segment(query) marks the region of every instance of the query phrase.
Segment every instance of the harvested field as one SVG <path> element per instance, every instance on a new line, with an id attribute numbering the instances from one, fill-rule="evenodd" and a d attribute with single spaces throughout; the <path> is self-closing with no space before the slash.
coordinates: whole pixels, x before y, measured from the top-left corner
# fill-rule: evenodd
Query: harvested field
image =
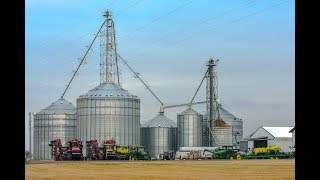
<path id="1" fill-rule="evenodd" d="M 31 161 L 26 163 L 25 168 L 25 180 L 52 179 L 66 179 L 70 180 L 75 179 L 136 179 L 188 179 L 260 179 L 258 180 L 267 179 L 284 179 L 286 180 L 295 179 L 295 159 L 262 159 L 260 160 L 206 160 L 154 161 L 78 161 L 61 162 L 49 161 Z"/>

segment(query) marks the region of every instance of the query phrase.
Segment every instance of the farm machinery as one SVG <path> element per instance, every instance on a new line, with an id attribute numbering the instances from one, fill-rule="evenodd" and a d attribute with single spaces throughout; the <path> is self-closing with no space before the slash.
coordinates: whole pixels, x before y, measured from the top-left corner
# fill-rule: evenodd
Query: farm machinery
<path id="1" fill-rule="evenodd" d="M 50 147 L 51 145 L 51 152 L 53 153 L 51 153 L 55 161 L 60 161 L 64 160 L 63 157 L 63 152 L 61 139 L 56 139 L 52 141 L 51 141 L 49 145 Z"/>
<path id="2" fill-rule="evenodd" d="M 145 150 L 146 149 L 140 146 L 136 147 L 132 147 L 129 152 L 129 160 L 150 160 L 150 156 L 149 158 L 147 151 Z"/>
<path id="3" fill-rule="evenodd" d="M 175 151 L 171 150 L 167 150 L 162 153 L 164 154 L 160 154 L 160 159 L 165 160 L 174 160 L 175 158 Z"/>
<path id="4" fill-rule="evenodd" d="M 82 148 L 83 148 L 82 141 L 81 141 L 77 139 L 73 139 L 69 141 L 68 140 L 67 146 L 62 146 L 62 142 L 61 139 L 56 139 L 52 141 L 51 141 L 49 145 L 50 146 L 52 147 L 52 155 L 56 161 L 69 160 L 81 160 L 83 159 Z"/>
<path id="5" fill-rule="evenodd" d="M 151 160 L 147 152 L 144 147 L 139 146 L 135 147 L 125 146 L 118 146 L 113 138 L 108 140 L 104 141 L 102 147 L 99 147 L 98 141 L 94 140 L 86 141 L 86 155 L 85 159 L 88 160 Z M 52 155 L 56 161 L 71 160 L 80 160 L 84 159 L 82 149 L 82 141 L 76 140 L 78 139 L 73 139 L 68 142 L 68 146 L 64 147 L 63 148 L 61 139 L 56 139 L 52 141 L 48 145 L 52 147 Z"/>
<path id="6" fill-rule="evenodd" d="M 123 160 L 149 160 L 150 158 L 148 155 L 148 154 L 144 148 L 143 147 L 139 147 L 121 146 L 116 145 L 116 143 L 114 139 L 112 139 L 104 142 L 103 151 L 103 159 Z"/>
<path id="7" fill-rule="evenodd" d="M 91 141 L 86 141 L 86 149 L 87 155 L 86 157 L 91 159 L 89 160 L 96 160 L 101 159 L 101 151 L 98 145 L 98 141 L 96 140 L 89 140 Z"/>
<path id="8" fill-rule="evenodd" d="M 114 160 L 117 159 L 117 155 L 116 152 L 117 146 L 114 139 L 109 140 L 105 141 L 104 140 L 103 149 L 102 147 L 103 151 L 103 159 L 112 160 L 110 159 Z"/>
<path id="9" fill-rule="evenodd" d="M 243 159 L 285 159 L 294 158 L 295 154 L 293 153 L 289 153 L 281 152 L 280 146 L 267 146 L 269 147 L 259 148 L 255 148 L 253 149 L 253 153 L 249 154 L 242 154 L 241 157 Z"/>
<path id="10" fill-rule="evenodd" d="M 218 149 L 214 151 L 210 151 L 206 149 L 205 149 L 203 153 L 207 151 L 211 152 L 213 155 L 212 154 L 212 159 L 283 159 L 294 158 L 294 153 L 289 153 L 281 152 L 280 146 L 271 146 L 260 148 L 254 148 L 252 152 L 253 153 L 248 154 L 244 152 L 242 152 L 238 149 L 233 148 L 233 146 L 222 146 L 222 148 L 218 148 Z"/>
<path id="11" fill-rule="evenodd" d="M 208 151 L 214 153 L 213 154 L 212 157 L 212 159 L 236 159 L 234 158 L 240 159 L 240 155 L 239 153 L 240 149 L 233 148 L 233 146 L 222 146 L 222 147 L 217 149 L 214 151 Z M 209 150 L 205 150 L 207 151 Z"/>
<path id="12" fill-rule="evenodd" d="M 69 160 L 82 160 L 83 158 L 82 147 L 83 149 L 82 141 L 81 141 L 77 139 L 73 139 L 69 141 L 68 144 L 66 152 L 68 159 Z"/>

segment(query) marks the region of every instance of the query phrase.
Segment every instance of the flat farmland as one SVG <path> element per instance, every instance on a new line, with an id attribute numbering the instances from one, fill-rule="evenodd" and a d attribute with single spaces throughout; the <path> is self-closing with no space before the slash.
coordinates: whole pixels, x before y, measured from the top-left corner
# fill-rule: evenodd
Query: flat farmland
<path id="1" fill-rule="evenodd" d="M 180 180 L 188 179 L 261 179 L 284 179 L 286 180 L 295 179 L 295 159 L 262 159 L 260 160 L 175 160 L 167 161 L 163 160 L 159 161 L 66 161 L 62 162 L 50 161 L 27 161 L 25 167 L 25 179 L 29 180 L 56 179 L 60 180 L 65 179 L 71 180 L 76 179 L 114 179 L 118 180 L 123 179 L 182 179 Z"/>

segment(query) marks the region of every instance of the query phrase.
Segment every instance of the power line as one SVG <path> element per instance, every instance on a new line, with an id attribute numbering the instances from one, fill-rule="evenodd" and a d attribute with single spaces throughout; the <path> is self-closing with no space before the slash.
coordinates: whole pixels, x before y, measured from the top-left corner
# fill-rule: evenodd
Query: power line
<path id="1" fill-rule="evenodd" d="M 246 15 L 234 20 L 229 23 L 227 23 L 224 25 L 232 24 L 236 22 L 240 22 L 239 21 L 252 16 L 255 15 L 259 14 L 266 11 L 267 10 L 271 9 L 280 5 L 284 3 L 289 1 L 290 0 L 287 0 L 283 1 L 280 3 L 267 7 L 262 10 Z M 174 43 L 173 45 L 175 45 L 183 41 L 193 38 L 193 36 L 188 36 L 190 37 L 187 37 L 181 40 Z M 206 32 L 208 31 L 206 31 L 204 32 L 200 32 L 200 34 L 202 34 Z M 213 30 L 211 29 L 207 30 L 209 31 Z M 199 34 L 198 32 L 197 34 Z"/>
<path id="2" fill-rule="evenodd" d="M 74 28 L 85 22 L 89 20 L 90 16 L 86 17 L 85 17 L 79 20 L 79 21 L 69 25 L 70 26 L 65 27 L 62 31 L 56 33 L 56 35 L 53 35 L 51 38 L 43 40 L 43 42 L 39 44 L 41 44 L 45 45 L 50 44 L 47 42 L 52 42 L 52 39 L 57 38 L 59 35 L 61 38 L 61 35 L 67 32 L 71 32 L 69 30 L 72 28 Z M 114 4 L 114 3 L 118 1 L 119 0 L 114 0 L 114 1 L 110 3 L 107 5 L 105 6 L 110 6 Z M 81 35 L 80 36 L 80 37 L 84 35 L 83 34 Z"/>
<path id="3" fill-rule="evenodd" d="M 217 15 L 218 16 L 210 17 L 206 18 L 205 20 L 200 22 L 200 23 L 197 24 L 199 25 L 204 24 L 204 23 L 212 20 L 215 19 L 219 18 L 227 14 L 229 14 L 233 12 L 235 12 L 241 8 L 233 8 L 233 9 L 223 12 L 222 13 Z M 133 52 L 137 52 L 137 50 L 145 49 L 143 48 L 151 45 L 153 45 L 161 41 L 168 38 L 170 34 L 171 33 L 168 33 L 166 34 L 160 38 L 159 38 L 156 40 L 151 41 L 141 48 L 142 47 L 135 48 L 135 49 L 131 51 Z M 253 3 L 254 2 L 256 2 L 256 0 L 249 0 L 249 3 L 248 3 L 244 5 L 249 5 Z M 180 34 L 181 34 L 181 32 L 177 32 Z"/>
<path id="4" fill-rule="evenodd" d="M 122 10 L 117 14 L 116 13 L 114 17 L 116 17 L 122 14 L 127 10 L 137 5 L 144 0 L 139 0 L 137 1 L 126 8 Z"/>
<path id="5" fill-rule="evenodd" d="M 231 23 L 237 22 L 241 20 L 249 17 L 263 12 L 267 10 L 271 9 L 284 3 L 290 1 L 288 0 L 284 1 L 283 1 L 279 3 L 272 6 L 270 6 L 260 11 L 255 12 L 251 14 L 241 17 L 240 18 L 233 21 Z"/>
<path id="6" fill-rule="evenodd" d="M 142 26 L 138 28 L 132 32 L 128 33 L 124 35 L 117 39 L 121 39 L 120 40 L 125 37 L 129 36 L 134 33 L 148 26 L 149 26 L 154 23 L 171 14 L 182 8 L 187 5 L 191 3 L 193 1 L 191 0 L 186 3 L 182 5 L 177 7 L 173 10 L 157 18 L 151 22 Z"/>
<path id="7" fill-rule="evenodd" d="M 217 18 L 220 17 L 221 17 L 232 12 L 234 12 L 240 9 L 240 7 L 236 8 L 234 8 L 225 12 L 222 13 L 218 16 L 216 16 L 210 17 L 205 20 L 200 22 L 199 24 L 202 24 Z M 250 0 L 249 3 L 245 4 L 248 5 L 249 5 L 257 1 L 255 0 Z"/>
<path id="8" fill-rule="evenodd" d="M 256 15 L 278 6 L 284 3 L 290 1 L 288 0 L 284 1 L 282 1 L 282 2 L 265 8 L 262 10 L 246 15 L 234 20 L 232 20 L 232 21 L 221 26 L 219 27 L 225 27 L 225 25 L 233 24 L 234 23 L 244 19 L 250 17 L 254 15 Z M 169 45 L 174 46 L 184 41 L 192 39 L 194 36 L 191 35 L 191 36 L 184 37 L 184 38 L 177 41 L 174 42 Z M 212 29 L 210 29 L 208 30 L 203 32 L 195 33 L 198 34 L 203 34 L 209 31 L 212 31 Z M 155 53 L 152 54 L 158 54 L 159 52 Z"/>
<path id="9" fill-rule="evenodd" d="M 68 30 L 75 27 L 81 25 L 79 24 L 83 24 L 90 19 L 90 16 L 87 17 L 82 19 L 78 22 L 70 25 L 62 31 L 58 32 L 55 36 L 53 36 L 50 38 L 43 41 L 44 42 L 39 44 L 43 44 L 43 45 L 39 47 L 44 47 L 44 45 L 51 44 L 52 44 L 52 41 L 53 38 L 56 38 L 56 40 L 58 39 L 57 36 L 60 36 L 61 38 L 61 35 L 67 32 L 71 32 L 66 30 Z M 87 33 L 82 34 L 74 39 L 66 42 L 59 46 L 60 47 L 62 46 L 67 47 L 71 45 L 72 45 L 72 43 L 79 39 L 84 37 L 89 34 L 91 33 L 89 32 L 85 32 Z M 51 48 L 51 52 L 50 50 L 48 55 L 47 53 L 44 57 L 40 58 L 42 61 L 47 59 L 50 56 L 55 55 L 57 46 L 56 48 Z M 118 0 L 114 0 L 107 5 L 108 7 L 114 5 Z M 103 8 L 102 10 L 106 9 L 107 8 Z M 51 43 L 47 43 L 50 42 L 51 42 Z"/>

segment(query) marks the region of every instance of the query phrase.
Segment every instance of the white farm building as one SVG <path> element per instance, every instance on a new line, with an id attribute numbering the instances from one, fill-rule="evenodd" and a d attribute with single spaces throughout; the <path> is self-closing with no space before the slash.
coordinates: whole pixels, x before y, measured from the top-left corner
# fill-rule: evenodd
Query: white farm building
<path id="1" fill-rule="evenodd" d="M 283 152 L 290 152 L 292 151 L 291 146 L 292 148 L 292 133 L 288 132 L 294 127 L 272 127 L 260 126 L 260 127 L 244 139 L 248 142 L 247 147 L 251 149 L 259 147 L 265 147 L 274 145 L 279 146 Z"/>

